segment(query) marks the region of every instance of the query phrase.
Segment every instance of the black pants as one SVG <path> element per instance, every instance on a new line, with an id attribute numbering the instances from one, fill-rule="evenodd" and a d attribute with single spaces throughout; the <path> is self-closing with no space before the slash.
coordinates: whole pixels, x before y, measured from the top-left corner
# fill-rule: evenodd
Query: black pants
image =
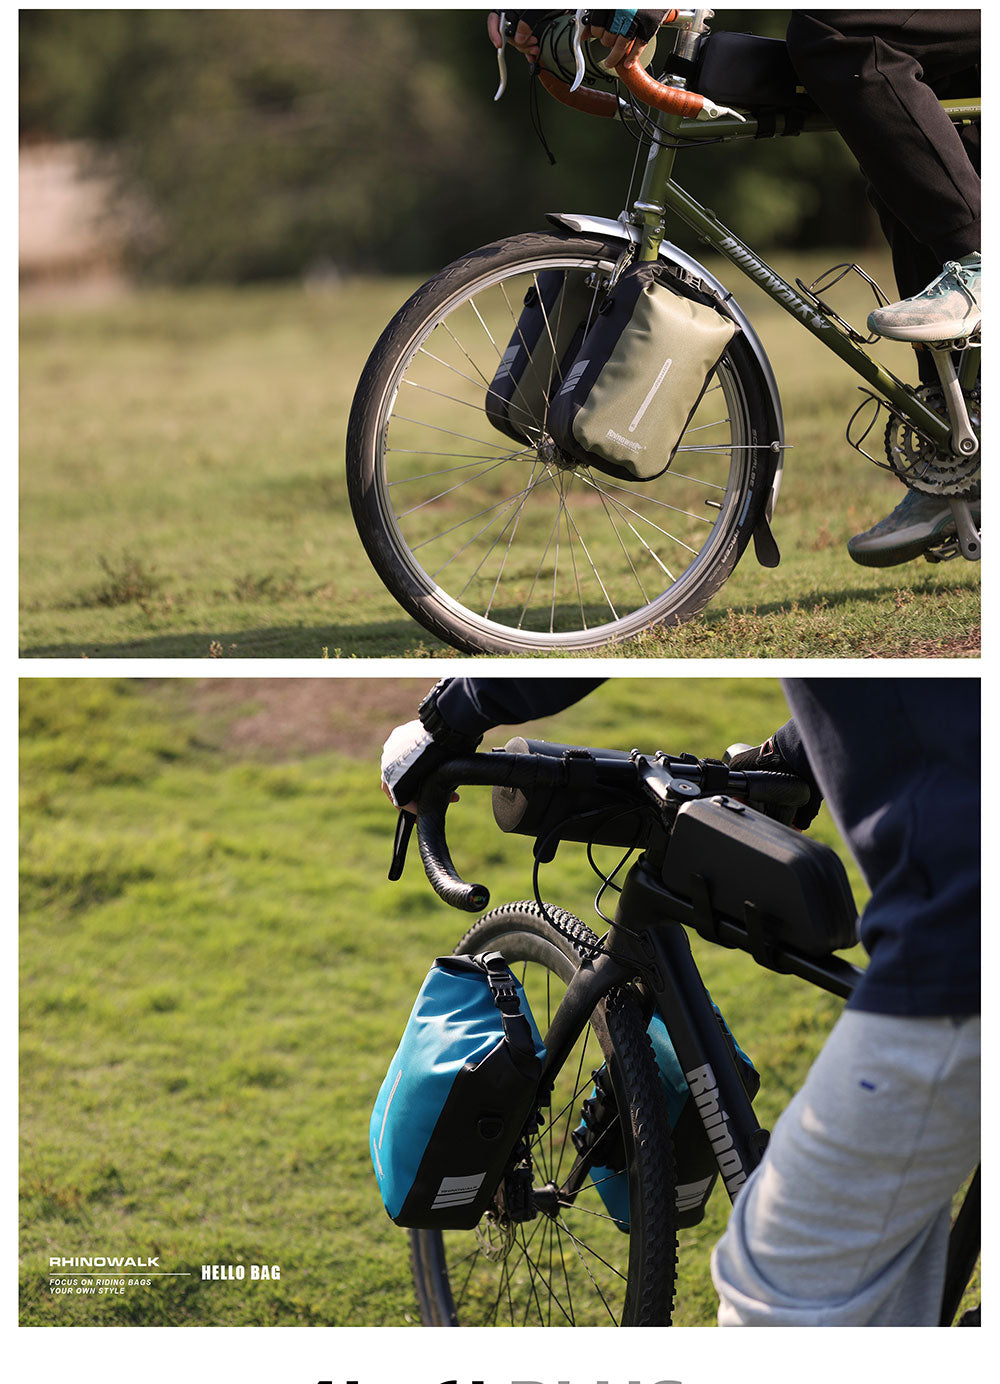
<path id="1" fill-rule="evenodd" d="M 787 33 L 788 50 L 800 80 L 852 149 L 869 184 L 869 194 L 890 245 L 899 293 L 905 298 L 918 292 L 938 274 L 944 262 L 980 249 L 979 125 L 956 128 L 943 112 L 938 99 L 979 96 L 980 18 L 979 10 L 793 10 Z"/>

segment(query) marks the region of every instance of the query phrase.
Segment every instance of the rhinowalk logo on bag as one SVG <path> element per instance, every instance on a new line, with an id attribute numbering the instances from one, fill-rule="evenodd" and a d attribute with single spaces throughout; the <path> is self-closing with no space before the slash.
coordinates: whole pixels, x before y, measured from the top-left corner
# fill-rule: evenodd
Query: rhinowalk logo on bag
<path id="1" fill-rule="evenodd" d="M 473 1202 L 485 1177 L 485 1172 L 463 1176 L 443 1177 L 432 1205 L 433 1210 L 466 1205 Z"/>

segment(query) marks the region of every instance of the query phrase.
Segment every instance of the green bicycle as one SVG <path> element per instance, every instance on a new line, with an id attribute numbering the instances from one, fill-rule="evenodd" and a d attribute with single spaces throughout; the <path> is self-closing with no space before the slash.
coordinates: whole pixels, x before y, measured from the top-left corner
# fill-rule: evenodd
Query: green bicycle
<path id="1" fill-rule="evenodd" d="M 667 239 L 668 217 L 675 217 L 750 279 L 861 378 L 865 400 L 848 426 L 848 442 L 916 490 L 948 497 L 957 532 L 929 556 L 979 560 L 982 542 L 969 502 L 979 487 L 979 338 L 944 344 L 934 351 L 941 387 L 907 385 L 867 354 L 871 342 L 824 301 L 831 286 L 858 266 L 840 265 L 810 285 L 791 285 L 673 179 L 677 149 L 702 144 L 830 130 L 830 124 L 801 101 L 769 115 L 766 128 L 751 110 L 722 107 L 698 89 L 699 62 L 710 41 L 706 10 L 672 11 L 672 53 L 662 82 L 630 58 L 610 75 L 576 38 L 572 14 L 553 24 L 543 51 L 541 82 L 554 97 L 589 114 L 637 122 L 648 151 L 638 192 L 618 221 L 589 215 L 552 214 L 553 229 L 509 237 L 462 256 L 419 288 L 383 331 L 359 380 L 347 432 L 348 490 L 359 535 L 379 576 L 402 607 L 432 634 L 464 652 L 508 654 L 595 649 L 662 624 L 679 624 L 697 615 L 726 582 L 752 539 L 758 562 L 776 567 L 780 556 L 770 526 L 782 476 L 785 441 L 780 396 L 772 368 L 751 320 L 716 276 Z M 632 261 L 661 262 L 722 305 L 739 328 L 716 365 L 668 469 L 654 481 L 631 482 L 607 476 L 564 455 L 546 432 L 548 404 L 562 381 L 557 351 L 540 388 L 512 403 L 520 412 L 516 438 L 497 430 L 486 411 L 493 381 L 526 302 L 557 274 L 565 287 L 556 301 L 582 303 L 588 324 L 622 269 Z M 977 98 L 941 103 L 957 126 L 979 119 Z M 555 345 L 565 325 L 542 304 L 545 338 Z M 865 450 L 882 429 L 881 454 Z"/>

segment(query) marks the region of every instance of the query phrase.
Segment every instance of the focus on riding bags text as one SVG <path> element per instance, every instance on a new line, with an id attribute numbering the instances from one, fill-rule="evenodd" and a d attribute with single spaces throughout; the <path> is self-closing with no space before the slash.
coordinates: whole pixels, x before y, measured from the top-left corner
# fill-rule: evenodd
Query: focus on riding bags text
<path id="1" fill-rule="evenodd" d="M 550 407 L 547 430 L 561 451 L 573 460 L 624 480 L 651 480 L 665 472 L 706 388 L 707 380 L 738 327 L 708 294 L 685 282 L 676 272 L 658 264 L 639 263 L 626 269 L 606 294 Z"/>
<path id="2" fill-rule="evenodd" d="M 470 1229 L 486 1211 L 534 1111 L 545 1050 L 521 987 L 497 952 L 477 957 L 449 956 L 437 959 L 422 986 L 374 1106 L 370 1123 L 370 1151 L 383 1202 L 392 1221 L 411 1228 Z"/>

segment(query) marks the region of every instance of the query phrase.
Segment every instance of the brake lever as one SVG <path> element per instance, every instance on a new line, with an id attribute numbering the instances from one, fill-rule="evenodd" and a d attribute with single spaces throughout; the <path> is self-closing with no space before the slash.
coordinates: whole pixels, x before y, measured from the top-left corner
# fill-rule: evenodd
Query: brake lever
<path id="1" fill-rule="evenodd" d="M 409 843 L 416 820 L 416 814 L 405 810 L 399 810 L 393 844 L 392 857 L 388 877 L 389 881 L 396 881 L 401 878 L 405 864 L 406 856 Z"/>
<path id="2" fill-rule="evenodd" d="M 578 8 L 575 12 L 575 18 L 572 42 L 572 49 L 575 61 L 575 76 L 570 88 L 570 92 L 576 92 L 581 85 L 585 74 L 585 59 L 582 44 L 582 35 L 584 27 L 584 17 L 587 11 Z"/>
<path id="3" fill-rule="evenodd" d="M 506 11 L 499 11 L 499 28 L 501 43 L 497 51 L 497 58 L 499 73 L 499 84 L 493 99 L 498 102 L 505 92 L 507 81 L 507 72 L 505 56 L 505 49 L 507 40 L 506 27 Z"/>

